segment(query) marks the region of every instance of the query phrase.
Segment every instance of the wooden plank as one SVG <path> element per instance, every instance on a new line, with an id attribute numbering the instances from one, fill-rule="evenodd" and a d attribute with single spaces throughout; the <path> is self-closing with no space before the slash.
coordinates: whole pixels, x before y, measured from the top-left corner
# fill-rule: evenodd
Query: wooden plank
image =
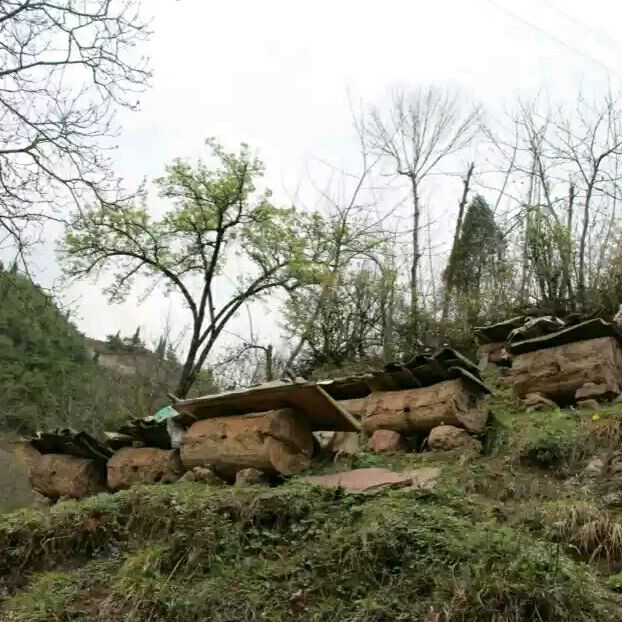
<path id="1" fill-rule="evenodd" d="M 197 420 L 209 418 L 232 416 L 288 408 L 296 409 L 314 430 L 357 431 L 361 428 L 357 421 L 335 402 L 322 387 L 313 382 L 303 383 L 271 383 L 243 390 L 207 396 L 195 399 L 177 401 L 175 408 L 181 413 L 172 419 L 184 425 L 188 425 Z"/>

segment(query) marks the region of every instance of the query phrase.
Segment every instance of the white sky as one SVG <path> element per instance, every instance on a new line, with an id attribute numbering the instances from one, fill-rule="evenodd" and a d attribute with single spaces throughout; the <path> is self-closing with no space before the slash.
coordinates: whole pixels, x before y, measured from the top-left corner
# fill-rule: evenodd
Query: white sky
<path id="1" fill-rule="evenodd" d="M 145 53 L 151 57 L 154 73 L 153 88 L 142 97 L 140 112 L 122 114 L 123 131 L 115 158 L 116 169 L 130 184 L 162 174 L 164 164 L 177 156 L 200 155 L 205 137 L 216 136 L 230 148 L 243 140 L 257 149 L 267 165 L 269 182 L 277 198 L 286 202 L 306 176 L 312 158 L 322 158 L 347 168 L 356 161 L 357 149 L 353 139 L 347 93 L 370 104 L 380 100 L 392 86 L 414 87 L 431 83 L 458 85 L 489 108 L 497 108 L 545 87 L 552 96 L 573 101 L 579 87 L 589 94 L 606 88 L 608 78 L 615 89 L 622 83 L 622 3 L 611 0 L 441 0 L 387 0 L 380 2 L 365 0 L 261 0 L 229 0 L 220 3 L 203 0 L 143 0 L 147 16 L 152 11 L 154 36 Z M 167 310 L 176 329 L 183 325 L 182 311 L 158 297 L 140 305 L 134 299 L 120 306 L 108 306 L 97 286 L 80 285 L 66 292 L 66 301 L 75 303 L 78 325 L 87 335 L 99 338 L 113 332 L 132 333 L 139 324 L 145 334 L 155 338 L 162 328 Z M 49 265 L 40 277 L 49 280 L 56 271 Z"/>

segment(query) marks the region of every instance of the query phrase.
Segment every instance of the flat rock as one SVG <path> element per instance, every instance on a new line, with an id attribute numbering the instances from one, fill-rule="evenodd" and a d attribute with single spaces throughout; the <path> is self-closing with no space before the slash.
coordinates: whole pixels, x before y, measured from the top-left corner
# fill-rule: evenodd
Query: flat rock
<path id="1" fill-rule="evenodd" d="M 612 453 L 609 462 L 608 467 L 608 471 L 609 475 L 613 477 L 619 477 L 622 473 L 622 451 L 617 450 Z"/>
<path id="2" fill-rule="evenodd" d="M 593 399 L 599 401 L 608 401 L 616 396 L 615 392 L 612 392 L 607 384 L 596 384 L 592 382 L 588 382 L 575 391 L 575 400 L 578 402 Z"/>
<path id="3" fill-rule="evenodd" d="M 314 433 L 321 449 L 327 452 L 335 453 L 341 455 L 358 455 L 361 451 L 360 437 L 358 432 L 354 432 L 319 431 Z"/>
<path id="4" fill-rule="evenodd" d="M 376 430 L 369 439 L 368 446 L 370 450 L 376 453 L 389 452 L 394 452 L 406 449 L 406 444 L 402 436 L 397 432 L 389 430 Z"/>
<path id="5" fill-rule="evenodd" d="M 528 393 L 521 401 L 521 406 L 528 412 L 532 412 L 549 409 L 558 407 L 557 406 L 554 401 L 550 400 L 540 393 Z"/>
<path id="6" fill-rule="evenodd" d="M 604 496 L 602 500 L 605 505 L 610 508 L 618 508 L 622 506 L 622 492 L 618 491 L 614 491 Z"/>
<path id="7" fill-rule="evenodd" d="M 413 478 L 411 474 L 393 472 L 387 469 L 379 468 L 363 468 L 343 472 L 324 475 L 310 476 L 304 477 L 303 480 L 314 484 L 332 488 L 341 488 L 350 493 L 359 493 L 372 494 L 387 488 L 392 488 L 406 486 L 412 484 Z"/>

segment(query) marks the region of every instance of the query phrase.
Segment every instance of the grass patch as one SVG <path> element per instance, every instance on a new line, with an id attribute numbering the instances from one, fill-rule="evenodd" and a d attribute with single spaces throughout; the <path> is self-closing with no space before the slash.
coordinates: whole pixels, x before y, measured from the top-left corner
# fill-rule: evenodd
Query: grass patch
<path id="1" fill-rule="evenodd" d="M 8 619 L 14 622 L 61 622 L 67 620 L 67 606 L 75 600 L 79 591 L 79 586 L 75 578 L 66 573 L 56 572 L 46 572 L 36 576 L 27 590 L 16 595 L 5 603 L 5 610 L 11 613 Z"/>
<path id="2" fill-rule="evenodd" d="M 182 622 L 191 619 L 208 619 L 217 622 L 308 620 L 358 622 L 381 620 L 424 620 L 433 613 L 439 621 L 517 622 L 522 621 L 589 620 L 608 615 L 608 599 L 588 567 L 558 552 L 554 544 L 535 539 L 533 535 L 487 521 L 475 522 L 448 487 L 446 504 L 439 495 L 420 498 L 407 489 L 374 496 L 348 496 L 295 482 L 263 492 L 240 489 L 213 489 L 197 484 L 175 487 L 136 488 L 113 496 L 105 495 L 80 504 L 68 504 L 47 515 L 32 515 L 25 529 L 14 516 L 0 522 L 0 567 L 23 557 L 21 572 L 27 573 L 63 559 L 81 563 L 69 575 L 39 574 L 31 588 L 4 603 L 10 616 L 22 616 L 33 610 L 33 600 L 40 602 L 39 617 L 7 619 L 66 620 L 55 616 L 61 609 L 72 612 L 72 620 L 114 620 Z M 97 606 L 83 606 L 103 577 L 90 560 L 116 557 L 118 561 L 107 568 L 109 588 L 98 599 Z M 48 540 L 58 537 L 52 549 Z"/>
<path id="3" fill-rule="evenodd" d="M 556 540 L 571 548 L 583 558 L 589 561 L 603 560 L 611 564 L 622 562 L 622 524 L 616 516 L 587 499 L 580 501 L 567 501 L 553 503 L 543 509 L 542 522 L 548 532 L 551 539 Z"/>
<path id="4" fill-rule="evenodd" d="M 589 435 L 588 429 L 583 425 L 579 414 L 556 410 L 535 413 L 529 417 L 530 426 L 525 435 L 521 440 L 518 453 L 520 461 L 524 464 L 546 468 L 559 468 L 563 466 L 571 466 L 584 459 L 588 454 L 590 449 L 588 441 Z"/>

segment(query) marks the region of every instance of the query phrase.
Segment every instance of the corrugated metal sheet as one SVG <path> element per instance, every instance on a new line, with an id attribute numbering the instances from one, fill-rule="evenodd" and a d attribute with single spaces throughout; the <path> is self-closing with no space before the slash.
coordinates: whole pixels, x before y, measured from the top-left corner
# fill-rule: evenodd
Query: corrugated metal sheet
<path id="1" fill-rule="evenodd" d="M 418 355 L 405 364 L 395 363 L 386 364 L 385 368 L 354 376 L 313 382 L 286 383 L 278 381 L 244 389 L 178 402 L 175 407 L 180 413 L 174 420 L 187 426 L 197 419 L 238 415 L 287 407 L 294 408 L 301 412 L 314 430 L 357 431 L 360 426 L 355 419 L 339 406 L 338 401 L 365 397 L 374 391 L 394 391 L 428 386 L 444 380 L 461 377 L 484 392 L 490 393 L 489 389 L 481 379 L 478 367 L 471 361 L 452 349 L 446 348 L 432 355 Z"/>
<path id="2" fill-rule="evenodd" d="M 542 349 L 563 345 L 574 342 L 593 339 L 608 336 L 613 337 L 622 344 L 622 335 L 614 325 L 600 318 L 596 318 L 563 329 L 552 333 L 520 341 L 510 343 L 507 348 L 512 355 L 516 355 Z"/>
<path id="3" fill-rule="evenodd" d="M 41 453 L 46 454 L 61 454 L 84 458 L 91 459 L 97 462 L 106 462 L 113 452 L 112 449 L 85 432 L 79 432 L 69 429 L 60 429 L 48 432 L 38 432 L 34 438 L 30 441 L 31 446 Z"/>

